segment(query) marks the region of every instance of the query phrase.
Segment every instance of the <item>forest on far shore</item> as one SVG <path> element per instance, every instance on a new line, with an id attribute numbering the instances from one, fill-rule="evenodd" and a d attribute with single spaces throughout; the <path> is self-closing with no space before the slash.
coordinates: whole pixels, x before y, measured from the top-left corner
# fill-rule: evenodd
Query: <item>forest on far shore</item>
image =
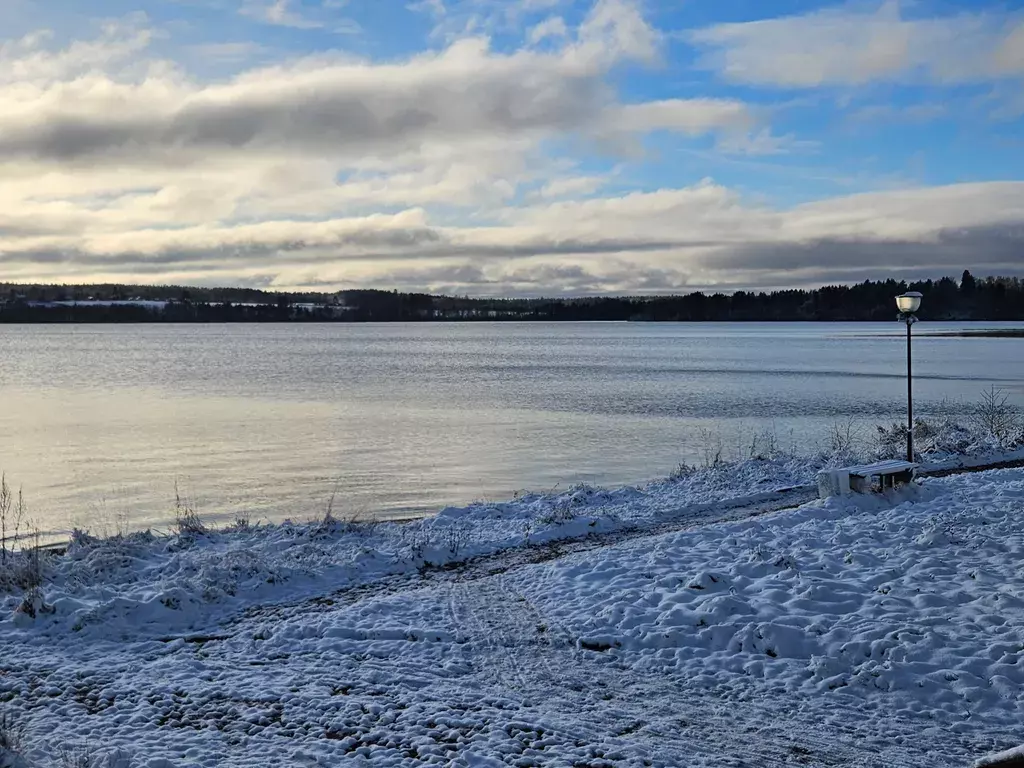
<path id="1" fill-rule="evenodd" d="M 1024 281 L 1015 277 L 975 277 L 965 270 L 959 280 L 950 277 L 909 283 L 892 279 L 806 290 L 795 289 L 778 291 L 619 297 L 603 296 L 563 298 L 474 298 L 379 290 L 344 290 L 332 293 L 304 292 L 284 293 L 245 288 L 121 285 L 31 285 L 0 283 L 0 323 L 55 322 L 294 322 L 298 321 L 371 322 L 514 320 L 519 321 L 886 321 L 896 319 L 895 296 L 912 289 L 925 295 L 919 315 L 921 320 L 1024 320 Z"/>

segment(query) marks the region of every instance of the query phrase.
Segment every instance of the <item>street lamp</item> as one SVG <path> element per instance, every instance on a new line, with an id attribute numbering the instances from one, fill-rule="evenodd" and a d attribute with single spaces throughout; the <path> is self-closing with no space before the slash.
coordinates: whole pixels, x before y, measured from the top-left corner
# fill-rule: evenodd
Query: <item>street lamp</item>
<path id="1" fill-rule="evenodd" d="M 907 461 L 914 463 L 914 453 L 913 432 L 914 428 L 913 415 L 913 401 L 912 378 L 911 329 L 917 318 L 914 313 L 921 307 L 922 294 L 918 292 L 908 292 L 896 297 L 896 301 L 899 311 L 899 320 L 906 323 L 907 331 L 907 376 L 908 398 L 907 404 L 908 414 Z"/>

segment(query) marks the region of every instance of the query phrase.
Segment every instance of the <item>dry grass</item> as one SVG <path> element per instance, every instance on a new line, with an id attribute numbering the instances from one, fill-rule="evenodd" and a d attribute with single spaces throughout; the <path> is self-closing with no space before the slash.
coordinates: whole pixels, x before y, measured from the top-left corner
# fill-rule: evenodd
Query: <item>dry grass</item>
<path id="1" fill-rule="evenodd" d="M 196 536 L 208 534 L 208 528 L 203 522 L 196 508 L 194 498 L 182 494 L 177 480 L 175 480 L 174 488 L 175 494 L 175 514 L 173 530 L 178 536 Z"/>
<path id="2" fill-rule="evenodd" d="M 8 532 L 13 534 L 10 540 L 12 548 L 17 544 L 25 514 L 25 506 L 22 491 L 19 487 L 16 499 L 11 488 L 7 482 L 5 474 L 0 474 L 0 565 L 6 565 L 8 557 Z"/>

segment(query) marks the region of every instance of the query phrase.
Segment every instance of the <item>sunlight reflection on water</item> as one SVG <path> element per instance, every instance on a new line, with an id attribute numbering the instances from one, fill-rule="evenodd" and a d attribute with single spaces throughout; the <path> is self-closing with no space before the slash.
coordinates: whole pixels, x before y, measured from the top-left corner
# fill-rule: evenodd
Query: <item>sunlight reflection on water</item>
<path id="1" fill-rule="evenodd" d="M 902 416 L 905 393 L 903 336 L 898 324 L 564 324 L 462 324 L 173 326 L 0 326 L 0 467 L 24 489 L 35 517 L 48 529 L 127 516 L 137 525 L 166 523 L 177 477 L 210 518 L 229 518 L 237 509 L 250 509 L 254 519 L 313 516 L 338 482 L 338 506 L 367 514 L 398 515 L 580 481 L 622 485 L 666 475 L 678 462 L 699 456 L 700 428 L 714 429 L 737 454 L 757 430 L 773 428 L 784 446 L 813 446 L 836 420 L 857 418 L 867 438 L 874 423 Z M 957 411 L 992 383 L 1004 387 L 1020 403 L 1024 378 L 1024 340 L 920 336 L 915 345 L 918 412 Z M 922 322 L 921 330 L 965 327 Z"/>

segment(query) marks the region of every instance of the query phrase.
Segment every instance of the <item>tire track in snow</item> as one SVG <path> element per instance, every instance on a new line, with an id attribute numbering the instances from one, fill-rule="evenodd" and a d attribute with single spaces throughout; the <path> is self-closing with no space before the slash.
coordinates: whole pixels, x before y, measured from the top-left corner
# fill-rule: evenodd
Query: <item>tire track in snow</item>
<path id="1" fill-rule="evenodd" d="M 814 710 L 802 710 L 802 697 L 782 691 L 777 699 L 742 700 L 733 692 L 710 691 L 689 686 L 685 680 L 660 674 L 645 674 L 620 662 L 614 654 L 581 650 L 569 631 L 552 621 L 509 586 L 503 574 L 450 586 L 446 596 L 453 625 L 467 635 L 466 651 L 481 677 L 521 697 L 524 710 L 547 722 L 557 716 L 565 730 L 575 731 L 597 743 L 621 740 L 640 748 L 655 765 L 680 765 L 682 760 L 693 758 L 695 764 L 743 766 L 771 768 L 778 766 L 863 766 L 867 768 L 917 768 L 923 764 L 956 766 L 923 748 L 905 748 L 894 741 L 912 745 L 921 743 L 921 724 L 892 720 L 882 749 L 869 743 L 867 734 L 855 724 L 864 718 L 854 709 L 846 716 L 823 725 Z M 835 703 L 837 712 L 847 708 L 840 702 Z M 543 624 L 545 632 L 535 632 Z"/>

